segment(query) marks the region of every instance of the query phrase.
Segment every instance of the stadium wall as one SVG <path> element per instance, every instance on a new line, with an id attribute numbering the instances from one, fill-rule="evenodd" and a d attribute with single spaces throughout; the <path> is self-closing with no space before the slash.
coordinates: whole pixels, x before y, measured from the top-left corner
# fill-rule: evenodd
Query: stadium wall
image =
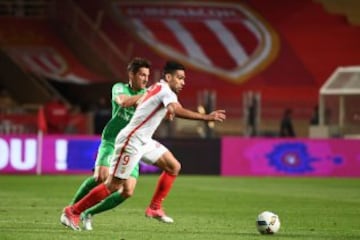
<path id="1" fill-rule="evenodd" d="M 93 167 L 95 162 L 98 146 L 100 142 L 100 137 L 93 135 L 44 135 L 43 137 L 38 135 L 6 135 L 0 137 L 0 174 L 87 174 L 91 173 Z M 182 173 L 187 174 L 207 174 L 218 175 L 220 172 L 220 140 L 210 140 L 204 141 L 200 139 L 172 139 L 162 140 L 163 144 L 171 149 L 175 155 L 182 162 Z M 158 168 L 149 165 L 141 164 L 140 169 L 141 173 L 153 173 L 160 172 Z"/>
<path id="2" fill-rule="evenodd" d="M 226 137 L 222 139 L 221 175 L 226 176 L 325 176 L 348 177 L 360 177 L 360 139 L 304 139 L 290 138 L 292 139 L 280 138 L 269 139 L 261 138 L 248 138 Z"/>
<path id="3" fill-rule="evenodd" d="M 309 176 L 360 177 L 360 139 L 307 139 L 257 138 L 225 137 L 220 139 L 165 139 L 161 140 L 174 154 L 182 162 L 182 174 L 194 174 L 232 176 Z M 10 135 L 0 136 L 0 174 L 91 174 L 100 141 L 99 136 L 91 135 L 43 135 Z M 158 173 L 159 168 L 143 164 L 140 167 L 141 173 Z"/>

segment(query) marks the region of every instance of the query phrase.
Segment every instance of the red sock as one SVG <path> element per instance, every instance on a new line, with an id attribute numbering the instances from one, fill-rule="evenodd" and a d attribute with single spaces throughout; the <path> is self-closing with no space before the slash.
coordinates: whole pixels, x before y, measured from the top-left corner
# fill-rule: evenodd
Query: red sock
<path id="1" fill-rule="evenodd" d="M 150 208 L 154 209 L 158 209 L 161 208 L 162 201 L 165 199 L 171 188 L 174 181 L 175 181 L 176 177 L 176 175 L 171 175 L 168 173 L 164 171 L 160 176 L 158 181 L 157 186 L 150 205 Z"/>
<path id="2" fill-rule="evenodd" d="M 103 183 L 92 189 L 87 195 L 86 195 L 80 200 L 72 206 L 72 210 L 74 214 L 79 214 L 85 210 L 93 206 L 111 194 L 111 193 Z"/>

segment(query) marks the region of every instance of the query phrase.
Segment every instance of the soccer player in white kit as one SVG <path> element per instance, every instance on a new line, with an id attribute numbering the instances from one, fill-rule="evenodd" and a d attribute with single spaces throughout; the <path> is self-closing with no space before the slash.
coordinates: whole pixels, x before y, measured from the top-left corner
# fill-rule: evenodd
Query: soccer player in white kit
<path id="1" fill-rule="evenodd" d="M 143 96 L 139 99 L 137 108 L 131 120 L 127 126 L 120 131 L 115 141 L 115 152 L 111 162 L 110 170 L 110 174 L 106 182 L 99 185 L 78 202 L 64 209 L 64 213 L 68 223 L 67 225 L 74 230 L 80 230 L 79 225 L 80 216 L 81 212 L 101 201 L 112 193 L 121 189 L 124 183 L 140 159 L 148 163 L 156 165 L 164 171 L 166 182 L 163 187 L 165 188 L 160 198 L 165 198 L 170 189 L 173 182 L 180 171 L 181 167 L 180 163 L 166 147 L 152 138 L 155 131 L 165 117 L 172 120 L 177 113 L 184 118 L 197 120 L 214 121 L 222 122 L 226 118 L 224 110 L 216 110 L 209 114 L 203 114 L 184 109 L 178 101 L 177 94 L 185 86 L 185 68 L 182 64 L 172 61 L 168 61 L 164 67 L 163 72 L 163 79 L 151 86 Z M 156 209 L 150 205 L 146 212 L 146 216 L 153 217 L 165 215 L 162 209 Z"/>

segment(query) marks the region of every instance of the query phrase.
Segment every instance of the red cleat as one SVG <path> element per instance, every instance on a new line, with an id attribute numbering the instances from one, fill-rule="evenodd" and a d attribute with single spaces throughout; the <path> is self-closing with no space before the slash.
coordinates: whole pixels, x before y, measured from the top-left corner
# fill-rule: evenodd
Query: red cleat
<path id="1" fill-rule="evenodd" d="M 80 219 L 80 215 L 76 214 L 73 213 L 71 206 L 67 206 L 69 207 L 65 207 L 62 214 L 60 219 L 62 224 L 76 231 L 81 231 L 80 227 L 79 226 Z"/>
<path id="2" fill-rule="evenodd" d="M 164 210 L 160 208 L 161 209 L 153 209 L 149 207 L 148 207 L 145 212 L 145 216 L 150 218 L 154 218 L 162 222 L 167 223 L 173 223 L 174 221 L 173 219 L 165 214 Z"/>

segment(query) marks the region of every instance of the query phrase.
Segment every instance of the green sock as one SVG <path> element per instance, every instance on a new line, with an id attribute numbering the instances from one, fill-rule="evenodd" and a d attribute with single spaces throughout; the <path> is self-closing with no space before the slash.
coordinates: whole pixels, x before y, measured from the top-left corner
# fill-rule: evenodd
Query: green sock
<path id="1" fill-rule="evenodd" d="M 89 214 L 93 215 L 92 216 L 107 210 L 114 208 L 126 200 L 118 191 L 117 191 L 113 193 L 105 199 L 94 206 L 84 211 L 83 213 L 85 216 Z"/>
<path id="2" fill-rule="evenodd" d="M 92 176 L 84 180 L 75 194 L 70 204 L 71 205 L 77 202 L 87 194 L 92 189 L 98 185 L 98 184 Z"/>

